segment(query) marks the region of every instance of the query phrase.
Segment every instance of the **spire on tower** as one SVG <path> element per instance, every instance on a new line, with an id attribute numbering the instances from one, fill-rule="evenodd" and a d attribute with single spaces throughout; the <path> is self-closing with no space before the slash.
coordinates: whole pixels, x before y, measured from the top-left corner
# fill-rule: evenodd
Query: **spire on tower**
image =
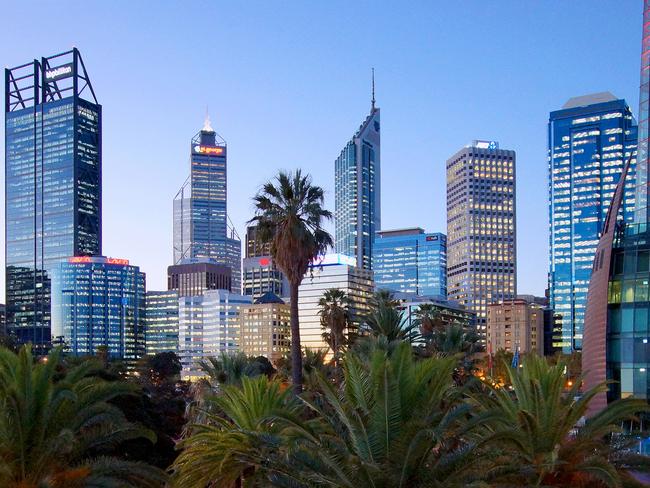
<path id="1" fill-rule="evenodd" d="M 374 112 L 375 109 L 375 87 L 374 70 L 374 66 L 372 69 L 372 94 L 371 107 Z"/>
<path id="2" fill-rule="evenodd" d="M 202 131 L 207 132 L 214 132 L 214 131 L 211 125 L 210 117 L 208 112 L 208 108 L 206 105 L 206 112 L 205 116 L 204 125 Z"/>

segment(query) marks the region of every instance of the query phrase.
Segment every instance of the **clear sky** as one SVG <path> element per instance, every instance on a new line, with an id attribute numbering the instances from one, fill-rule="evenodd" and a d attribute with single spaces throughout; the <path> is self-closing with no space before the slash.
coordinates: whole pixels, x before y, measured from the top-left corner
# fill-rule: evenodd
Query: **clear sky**
<path id="1" fill-rule="evenodd" d="M 417 226 L 446 233 L 445 159 L 472 139 L 491 139 L 517 152 L 518 292 L 542 294 L 546 286 L 548 250 L 547 182 L 547 113 L 560 107 L 569 97 L 607 90 L 628 101 L 635 115 L 638 111 L 639 62 L 642 13 L 642 0 L 450 1 L 281 1 L 209 2 L 187 1 L 33 2 L 1 0 L 0 63 L 9 67 L 79 47 L 103 110 L 103 247 L 105 255 L 129 259 L 147 273 L 148 289 L 166 289 L 166 268 L 172 261 L 172 199 L 188 174 L 190 138 L 201 128 L 207 104 L 214 128 L 228 142 L 228 211 L 242 239 L 253 210 L 250 196 L 279 169 L 304 168 L 326 191 L 326 205 L 333 211 L 334 160 L 370 109 L 370 67 L 376 69 L 377 105 L 382 109 L 382 228 Z M 4 131 L 0 140 L 4 155 Z"/>

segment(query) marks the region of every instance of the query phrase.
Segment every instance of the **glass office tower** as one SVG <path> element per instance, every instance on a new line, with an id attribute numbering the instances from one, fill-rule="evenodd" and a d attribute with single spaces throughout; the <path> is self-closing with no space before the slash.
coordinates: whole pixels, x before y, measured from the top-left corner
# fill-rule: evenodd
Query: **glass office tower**
<path id="1" fill-rule="evenodd" d="M 101 254 L 101 107 L 98 103 L 79 51 L 74 49 L 70 51 L 5 70 L 5 195 L 6 203 L 5 240 L 7 327 L 20 343 L 32 342 L 37 353 L 45 352 L 50 344 L 51 306 L 51 272 L 58 262 L 68 257 Z"/>
<path id="2" fill-rule="evenodd" d="M 174 264 L 178 264 L 184 260 L 198 258 L 209 258 L 220 264 L 224 264 L 232 268 L 232 289 L 236 292 L 241 291 L 241 241 L 227 219 L 227 149 L 225 141 L 218 136 L 211 126 L 207 117 L 204 127 L 192 140 L 190 151 L 190 175 L 175 197 L 173 206 L 174 218 L 173 240 Z"/>
<path id="3" fill-rule="evenodd" d="M 72 257 L 54 266 L 52 276 L 52 342 L 56 345 L 63 344 L 67 353 L 77 356 L 94 354 L 99 346 L 106 347 L 109 357 L 134 361 L 144 354 L 144 345 L 145 276 L 137 266 L 130 265 L 128 260 L 113 258 L 80 256 Z"/>
<path id="4" fill-rule="evenodd" d="M 244 296 L 232 293 L 226 290 L 206 290 L 203 295 L 180 297 L 179 302 L 179 345 L 178 354 L 182 365 L 181 378 L 185 380 L 192 380 L 197 379 L 205 375 L 198 363 L 210 357 L 217 357 L 222 353 L 232 353 L 240 350 L 240 309 L 253 303 L 251 297 Z"/>
<path id="5" fill-rule="evenodd" d="M 376 232 L 373 253 L 373 267 L 375 282 L 377 288 L 400 292 L 408 292 L 423 296 L 445 300 L 447 296 L 447 262 L 446 235 L 439 233 L 426 233 L 419 228 L 385 231 Z"/>
<path id="6" fill-rule="evenodd" d="M 477 330 L 485 339 L 487 310 L 489 304 L 515 298 L 516 294 L 516 235 L 515 178 L 516 156 L 514 151 L 501 149 L 496 141 L 474 141 L 447 160 L 447 270 L 448 298 L 458 302 L 477 314 Z"/>
<path id="7" fill-rule="evenodd" d="M 339 289 L 346 293 L 350 301 L 349 308 L 350 320 L 360 326 L 370 310 L 370 303 L 374 290 L 373 271 L 356 266 L 355 258 L 337 254 L 329 254 L 315 261 L 305 275 L 299 287 L 299 317 L 301 340 L 301 346 L 314 350 L 329 350 L 328 344 L 323 340 L 319 301 L 325 292 L 332 289 Z"/>
<path id="8" fill-rule="evenodd" d="M 553 348 L 567 353 L 581 349 L 586 301 L 594 254 L 611 199 L 626 161 L 637 149 L 637 127 L 627 102 L 607 92 L 571 98 L 560 110 L 550 113 L 548 128 L 549 198 L 549 279 L 550 305 L 556 315 Z M 621 217 L 628 222 L 633 221 L 634 203 L 634 164 L 627 178 Z"/>
<path id="9" fill-rule="evenodd" d="M 148 355 L 154 355 L 158 353 L 171 351 L 176 353 L 178 348 L 179 312 L 179 293 L 175 290 L 167 291 L 147 291 L 145 298 L 145 353 Z"/>
<path id="10" fill-rule="evenodd" d="M 371 111 L 352 138 L 346 145 L 335 162 L 335 252 L 355 258 L 359 267 L 372 270 L 372 260 L 374 235 L 381 227 L 380 218 L 381 214 L 380 199 L 380 109 L 376 108 L 373 94 Z"/>

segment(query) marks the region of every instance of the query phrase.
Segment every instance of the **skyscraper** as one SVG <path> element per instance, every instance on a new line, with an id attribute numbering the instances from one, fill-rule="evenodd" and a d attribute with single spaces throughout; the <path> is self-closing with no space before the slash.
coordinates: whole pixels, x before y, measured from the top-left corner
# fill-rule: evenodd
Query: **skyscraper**
<path id="1" fill-rule="evenodd" d="M 102 168 L 101 145 L 102 109 L 98 102 L 79 50 L 73 50 L 5 70 L 5 133 L 6 137 L 5 170 L 6 218 L 5 222 L 6 296 L 8 330 L 15 335 L 20 343 L 33 342 L 36 352 L 43 352 L 49 347 L 51 331 L 51 272 L 58 262 L 70 256 L 101 255 L 102 222 L 101 215 L 101 180 Z"/>
<path id="2" fill-rule="evenodd" d="M 516 294 L 516 225 L 515 202 L 515 170 L 516 156 L 514 151 L 501 149 L 496 141 L 474 141 L 447 160 L 447 271 L 448 299 L 457 301 L 477 314 L 478 332 L 484 335 L 488 304 L 514 298 Z"/>
<path id="3" fill-rule="evenodd" d="M 133 361 L 144 355 L 145 276 L 137 266 L 130 265 L 129 260 L 103 257 L 78 256 L 69 258 L 56 264 L 52 271 L 52 343 L 63 345 L 68 353 L 81 356 L 94 354 L 98 347 L 106 347 L 109 357 Z"/>
<path id="4" fill-rule="evenodd" d="M 356 266 L 356 259 L 343 255 L 329 254 L 314 262 L 303 278 L 299 288 L 299 317 L 301 340 L 301 345 L 312 350 L 329 350 L 327 343 L 323 340 L 319 301 L 325 292 L 335 288 L 344 291 L 350 300 L 349 308 L 350 320 L 359 327 L 369 312 L 371 299 L 374 292 L 373 271 Z"/>
<path id="5" fill-rule="evenodd" d="M 570 98 L 560 110 L 551 112 L 548 127 L 549 198 L 549 279 L 550 305 L 555 311 L 557 319 L 552 346 L 566 353 L 581 349 L 586 300 L 594 254 L 610 202 L 626 161 L 637 149 L 637 127 L 627 103 L 608 92 Z M 634 163 L 628 175 L 622 209 L 622 218 L 628 222 L 633 221 L 634 205 Z"/>
<path id="6" fill-rule="evenodd" d="M 283 273 L 279 270 L 273 261 L 270 250 L 270 243 L 266 243 L 262 244 L 256 237 L 256 226 L 248 226 L 246 233 L 246 254 L 242 264 L 243 272 L 243 294 L 252 296 L 255 301 L 268 293 L 272 293 L 281 297 L 289 295 L 289 285 L 287 280 Z"/>
<path id="7" fill-rule="evenodd" d="M 366 118 L 352 138 L 345 146 L 335 162 L 335 252 L 355 258 L 358 266 L 367 269 L 372 269 L 373 242 L 375 234 L 381 227 L 380 156 L 380 110 L 375 105 L 373 76 L 373 94 L 370 114 Z"/>
<path id="8" fill-rule="evenodd" d="M 216 290 L 218 289 L 231 291 L 232 287 L 232 269 L 228 265 L 217 264 L 210 259 L 188 259 L 182 260 L 180 264 L 173 265 L 168 267 L 168 290 L 175 290 L 179 296 L 188 296 L 201 295 L 207 290 Z"/>
<path id="9" fill-rule="evenodd" d="M 227 147 L 225 141 L 217 135 L 210 125 L 210 121 L 207 117 L 203 129 L 191 140 L 190 155 L 190 175 L 175 197 L 173 206 L 174 216 L 174 264 L 180 264 L 183 260 L 197 258 L 209 258 L 220 264 L 224 264 L 232 268 L 232 289 L 236 292 L 241 291 L 241 243 L 234 229 L 229 223 L 227 215 Z"/>
<path id="10" fill-rule="evenodd" d="M 415 293 L 420 296 L 424 296 L 446 300 L 447 296 L 447 279 L 446 275 L 447 263 L 446 235 L 438 233 L 426 233 L 420 228 L 413 228 L 376 232 L 373 253 L 373 268 L 376 287 L 398 292 L 406 292 Z"/>
<path id="11" fill-rule="evenodd" d="M 269 359 L 274 364 L 290 352 L 290 307 L 278 296 L 269 292 L 264 295 L 249 305 L 242 306 L 240 310 L 240 348 L 243 353 L 249 356 L 263 356 Z"/>

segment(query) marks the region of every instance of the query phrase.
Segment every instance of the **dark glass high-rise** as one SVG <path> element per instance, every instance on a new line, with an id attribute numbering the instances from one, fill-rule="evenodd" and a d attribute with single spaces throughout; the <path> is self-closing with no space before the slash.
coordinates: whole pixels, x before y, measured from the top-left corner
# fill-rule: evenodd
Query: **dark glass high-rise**
<path id="1" fill-rule="evenodd" d="M 102 168 L 101 145 L 101 106 L 98 102 L 79 50 L 72 50 L 5 70 L 5 186 L 6 210 L 5 235 L 7 328 L 20 343 L 32 343 L 37 352 L 45 352 L 50 344 L 51 302 L 51 271 L 55 264 L 68 256 L 101 255 L 101 180 Z"/>

